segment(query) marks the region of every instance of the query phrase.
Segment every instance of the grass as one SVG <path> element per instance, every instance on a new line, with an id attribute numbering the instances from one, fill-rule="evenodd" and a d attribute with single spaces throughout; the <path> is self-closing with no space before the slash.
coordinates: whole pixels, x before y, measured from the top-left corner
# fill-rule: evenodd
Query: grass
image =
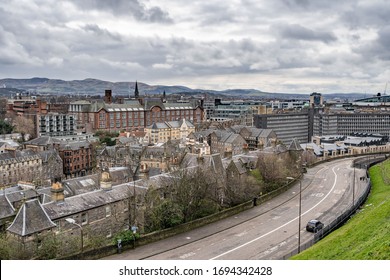
<path id="1" fill-rule="evenodd" d="M 390 170 L 390 161 L 388 160 L 369 169 L 372 186 L 372 190 L 366 202 L 362 206 L 361 210 L 350 219 L 347 223 L 337 230 L 333 232 L 310 248 L 290 258 L 294 260 L 390 260 L 390 186 L 384 182 L 389 182 L 390 173 L 382 171 L 385 170 Z"/>

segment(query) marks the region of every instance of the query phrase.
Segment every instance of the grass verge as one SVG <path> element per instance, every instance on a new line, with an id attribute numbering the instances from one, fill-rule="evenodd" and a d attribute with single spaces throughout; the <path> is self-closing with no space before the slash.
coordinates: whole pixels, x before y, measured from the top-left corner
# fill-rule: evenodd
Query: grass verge
<path id="1" fill-rule="evenodd" d="M 371 192 L 366 202 L 362 206 L 360 210 L 344 225 L 313 246 L 297 255 L 294 256 L 290 259 L 297 260 L 390 260 L 390 186 L 384 182 L 389 182 L 390 173 L 383 173 L 383 170 L 390 170 L 390 161 L 388 160 L 369 169 L 372 186 Z"/>

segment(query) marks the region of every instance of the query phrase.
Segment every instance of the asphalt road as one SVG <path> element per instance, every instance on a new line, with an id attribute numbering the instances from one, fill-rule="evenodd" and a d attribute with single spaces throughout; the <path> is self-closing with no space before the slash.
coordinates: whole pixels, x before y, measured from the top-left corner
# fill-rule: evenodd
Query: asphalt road
<path id="1" fill-rule="evenodd" d="M 299 197 L 300 183 L 296 184 L 286 192 L 267 202 L 237 215 L 197 229 L 169 238 L 104 258 L 125 260 L 130 259 L 181 260 L 210 260 L 219 259 L 223 260 L 280 259 L 298 246 L 299 210 Z M 352 189 L 355 189 L 355 200 L 362 192 L 367 183 L 358 179 L 365 174 L 365 170 L 351 167 L 352 159 L 343 159 L 322 164 L 307 170 L 301 182 L 301 215 L 300 240 L 301 244 L 313 238 L 313 234 L 305 230 L 306 223 L 311 219 L 319 219 L 326 225 L 353 203 Z M 355 176 L 355 184 L 352 183 Z"/>

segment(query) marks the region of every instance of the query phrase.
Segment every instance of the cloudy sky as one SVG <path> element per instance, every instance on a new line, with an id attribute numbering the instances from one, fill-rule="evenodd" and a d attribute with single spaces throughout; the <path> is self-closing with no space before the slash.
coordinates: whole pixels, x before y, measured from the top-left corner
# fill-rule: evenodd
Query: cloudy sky
<path id="1" fill-rule="evenodd" d="M 388 0 L 230 0 L 187 1 L 180 0 L 0 0 L 0 78 L 21 78 L 44 77 L 68 80 L 91 78 L 113 81 L 141 81 L 149 84 L 182 85 L 194 88 L 210 89 L 251 88 L 272 92 L 307 93 L 315 91 L 324 93 L 339 92 L 355 92 L 372 93 L 383 92 L 390 77 L 390 4 Z"/>

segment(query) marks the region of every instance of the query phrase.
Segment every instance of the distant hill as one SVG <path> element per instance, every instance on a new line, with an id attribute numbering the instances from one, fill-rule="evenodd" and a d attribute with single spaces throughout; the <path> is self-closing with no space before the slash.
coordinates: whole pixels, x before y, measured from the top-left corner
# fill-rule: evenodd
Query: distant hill
<path id="1" fill-rule="evenodd" d="M 22 91 L 27 91 L 33 94 L 59 94 L 64 95 L 72 94 L 104 95 L 105 89 L 111 89 L 114 95 L 133 95 L 135 86 L 135 82 L 112 82 L 88 78 L 89 79 L 68 81 L 57 79 L 52 79 L 35 77 L 30 79 L 11 79 L 13 78 L 0 79 L 0 86 L 4 91 L 9 92 L 8 89 L 18 89 Z M 179 86 L 149 85 L 144 83 L 138 82 L 138 87 L 141 95 L 161 94 L 165 91 L 168 94 L 200 94 L 207 93 L 213 95 L 220 95 L 230 97 L 234 96 L 260 98 L 273 98 L 277 97 L 283 99 L 307 99 L 309 93 L 298 94 L 282 93 L 275 93 L 265 92 L 254 89 L 230 89 L 221 91 L 200 89 L 193 89 L 183 86 Z M 349 94 L 328 94 L 324 95 L 325 99 L 331 98 L 350 99 L 364 98 L 364 94 L 354 93 Z"/>

